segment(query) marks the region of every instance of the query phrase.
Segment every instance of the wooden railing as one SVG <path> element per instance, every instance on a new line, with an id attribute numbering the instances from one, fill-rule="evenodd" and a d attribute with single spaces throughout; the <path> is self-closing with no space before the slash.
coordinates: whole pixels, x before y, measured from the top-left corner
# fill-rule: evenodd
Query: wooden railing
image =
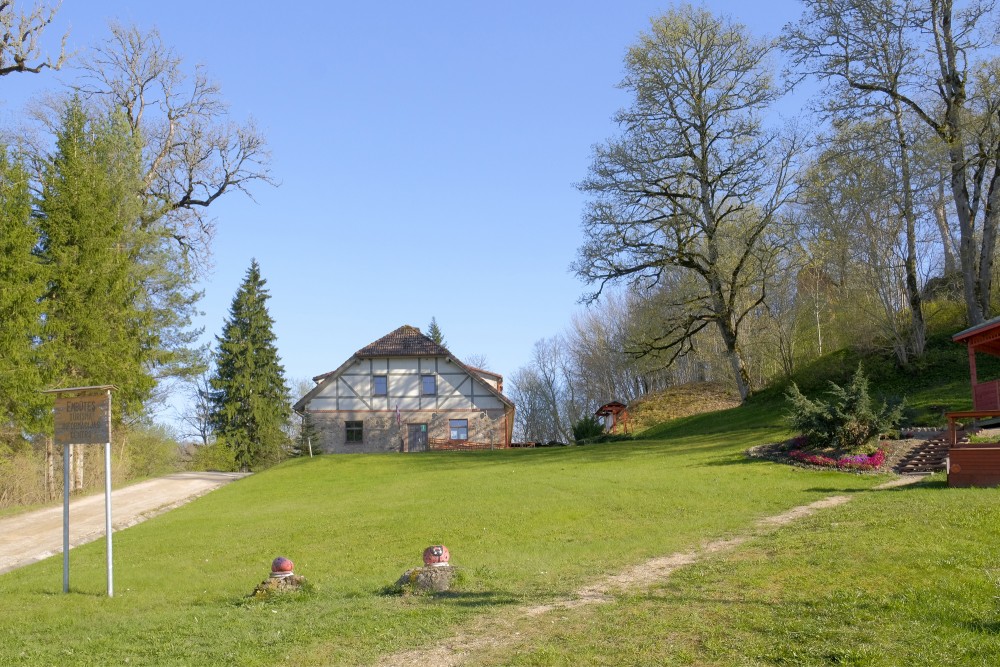
<path id="1" fill-rule="evenodd" d="M 1000 410 L 1000 381 L 994 380 L 975 384 L 973 388 L 973 400 L 974 410 L 978 411 L 991 410 Z"/>
<path id="2" fill-rule="evenodd" d="M 478 442 L 463 440 L 456 440 L 433 438 L 428 438 L 428 449 L 432 451 L 452 451 L 483 450 L 500 449 L 505 448 L 503 444 Z"/>

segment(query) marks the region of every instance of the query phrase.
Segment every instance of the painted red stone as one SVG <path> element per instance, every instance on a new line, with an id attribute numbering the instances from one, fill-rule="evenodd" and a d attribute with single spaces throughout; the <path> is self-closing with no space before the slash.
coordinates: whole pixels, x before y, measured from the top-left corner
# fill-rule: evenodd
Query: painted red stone
<path id="1" fill-rule="evenodd" d="M 426 548 L 423 553 L 423 560 L 425 565 L 440 565 L 447 564 L 450 558 L 450 554 L 446 546 L 440 545 L 434 545 Z"/>
<path id="2" fill-rule="evenodd" d="M 272 563 L 272 572 L 292 572 L 295 564 L 290 560 L 283 557 L 276 557 Z"/>

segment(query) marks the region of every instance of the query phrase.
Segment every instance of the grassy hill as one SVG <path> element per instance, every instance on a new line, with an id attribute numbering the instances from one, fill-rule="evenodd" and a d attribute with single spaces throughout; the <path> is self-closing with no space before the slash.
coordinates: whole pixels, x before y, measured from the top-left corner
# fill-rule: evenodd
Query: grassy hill
<path id="1" fill-rule="evenodd" d="M 891 355 L 874 353 L 864 354 L 849 349 L 841 350 L 821 358 L 799 369 L 789 381 L 777 383 L 753 398 L 752 402 L 761 405 L 780 401 L 789 382 L 794 381 L 806 393 L 823 392 L 830 381 L 842 384 L 848 381 L 860 363 L 869 377 L 873 394 L 888 399 L 905 399 L 909 408 L 907 418 L 913 425 L 943 425 L 943 412 L 971 409 L 971 392 L 967 351 L 965 346 L 951 341 L 953 331 L 950 327 L 947 332 L 940 331 L 929 336 L 924 357 L 913 361 L 906 367 L 901 367 Z M 1000 358 L 977 355 L 977 369 L 981 380 L 1000 378 Z"/>
<path id="2" fill-rule="evenodd" d="M 390 654 L 426 645 L 464 631 L 506 632 L 510 641 L 475 652 L 467 665 L 745 664 L 995 664 L 999 661 L 996 558 L 992 544 L 1000 523 L 995 490 L 949 490 L 940 478 L 892 491 L 867 491 L 886 478 L 813 471 L 743 457 L 745 447 L 785 437 L 781 389 L 775 388 L 734 409 L 680 418 L 649 429 L 636 441 L 581 447 L 465 453 L 333 456 L 290 461 L 115 536 L 116 598 L 104 597 L 104 545 L 98 541 L 72 551 L 72 593 L 61 595 L 61 561 L 58 557 L 0 576 L 0 609 L 8 620 L 0 630 L 0 665 L 278 665 L 370 665 Z M 668 581 L 615 596 L 605 603 L 522 618 L 515 608 L 571 597 L 582 585 L 650 559 L 735 535 L 747 539 L 739 546 L 680 569 Z M 866 363 L 878 392 L 907 389 L 913 403 L 929 417 L 929 405 L 960 407 L 968 392 L 951 362 L 930 361 L 917 373 Z M 378 595 L 434 543 L 447 544 L 466 581 L 454 595 L 404 598 Z M 279 555 L 290 557 L 316 590 L 274 602 L 251 602 L 246 597 L 267 574 L 270 560 Z M 773 531 L 759 531 L 758 520 L 835 494 L 850 497 L 851 502 Z M 854 370 L 856 359 L 844 355 L 806 368 L 795 378 L 805 389 L 820 389 L 827 378 L 842 379 Z"/>

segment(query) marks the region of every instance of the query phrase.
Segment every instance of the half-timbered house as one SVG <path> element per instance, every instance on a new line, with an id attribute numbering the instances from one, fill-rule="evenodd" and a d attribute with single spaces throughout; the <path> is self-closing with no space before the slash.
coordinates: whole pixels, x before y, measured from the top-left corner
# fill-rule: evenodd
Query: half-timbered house
<path id="1" fill-rule="evenodd" d="M 485 449 L 510 447 L 515 405 L 503 395 L 503 377 L 497 374 L 465 365 L 447 350 L 412 326 L 403 326 L 357 351 L 336 370 L 314 377 L 316 386 L 295 404 L 294 411 L 310 421 L 311 430 L 316 436 L 313 446 L 329 453 L 385 452 L 390 451 L 413 452 L 431 449 Z"/>

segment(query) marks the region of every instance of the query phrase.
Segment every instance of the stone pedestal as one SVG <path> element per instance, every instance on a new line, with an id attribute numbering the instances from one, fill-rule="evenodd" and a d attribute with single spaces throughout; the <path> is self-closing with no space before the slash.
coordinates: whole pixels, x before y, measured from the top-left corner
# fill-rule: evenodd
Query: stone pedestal
<path id="1" fill-rule="evenodd" d="M 394 585 L 401 593 L 435 593 L 448 591 L 453 582 L 456 570 L 450 566 L 427 566 L 407 570 Z"/>
<path id="2" fill-rule="evenodd" d="M 259 598 L 302 590 L 305 583 L 305 577 L 292 574 L 288 576 L 270 577 L 259 584 L 254 590 L 250 597 Z"/>

